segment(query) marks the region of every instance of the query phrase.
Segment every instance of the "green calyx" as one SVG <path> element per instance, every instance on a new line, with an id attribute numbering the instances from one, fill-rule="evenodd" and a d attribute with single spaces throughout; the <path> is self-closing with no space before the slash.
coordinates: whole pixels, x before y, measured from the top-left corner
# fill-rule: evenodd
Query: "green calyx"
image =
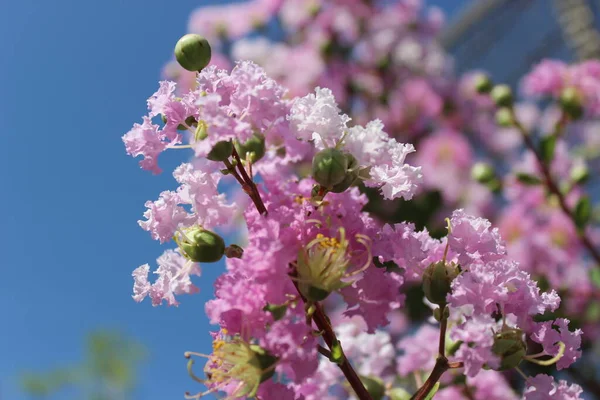
<path id="1" fill-rule="evenodd" d="M 221 259 L 225 252 L 225 244 L 223 239 L 217 234 L 199 227 L 192 227 L 175 236 L 175 240 L 184 255 L 193 262 L 215 262 Z"/>
<path id="2" fill-rule="evenodd" d="M 260 384 L 261 383 L 269 379 L 274 375 L 275 370 L 276 369 L 272 367 L 278 362 L 278 358 L 274 356 L 269 353 L 264 349 L 257 345 L 251 344 L 249 347 L 253 354 L 252 358 L 249 362 L 249 364 L 265 372 L 261 376 Z"/>
<path id="3" fill-rule="evenodd" d="M 345 178 L 348 167 L 348 160 L 344 153 L 334 148 L 328 148 L 318 152 L 313 158 L 312 167 L 312 175 L 316 182 L 328 189 L 343 182 Z"/>
<path id="4" fill-rule="evenodd" d="M 458 275 L 460 271 L 459 266 L 453 262 L 447 263 L 443 261 L 439 261 L 431 264 L 425 270 L 423 277 L 423 290 L 427 299 L 431 302 L 438 305 L 443 306 L 447 305 L 446 299 L 447 295 L 451 293 L 451 283 Z"/>
<path id="5" fill-rule="evenodd" d="M 252 137 L 242 144 L 235 140 L 234 146 L 240 157 L 243 161 L 249 158 L 252 163 L 254 163 L 259 160 L 264 156 L 266 148 L 265 145 L 265 136 L 259 133 L 255 133 Z"/>
<path id="6" fill-rule="evenodd" d="M 197 34 L 187 34 L 180 38 L 175 47 L 174 53 L 177 61 L 183 68 L 189 71 L 200 71 L 208 65 L 211 59 L 211 47 L 207 40 L 203 37 Z"/>
<path id="7" fill-rule="evenodd" d="M 493 353 L 500 357 L 501 361 L 500 366 L 496 369 L 500 371 L 511 369 L 518 366 L 526 355 L 527 348 L 523 338 L 523 332 L 519 329 L 509 329 L 496 333 L 494 337 L 494 343 L 492 347 Z"/>
<path id="8" fill-rule="evenodd" d="M 300 292 L 309 300 L 313 302 L 317 302 L 321 301 L 325 299 L 329 296 L 330 292 L 328 290 L 321 288 L 308 284 L 300 284 L 299 287 Z"/>

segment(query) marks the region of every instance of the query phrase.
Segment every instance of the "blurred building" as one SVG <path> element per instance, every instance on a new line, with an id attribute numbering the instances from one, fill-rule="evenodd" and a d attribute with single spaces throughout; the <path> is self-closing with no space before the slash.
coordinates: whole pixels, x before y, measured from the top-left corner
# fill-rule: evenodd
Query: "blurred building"
<path id="1" fill-rule="evenodd" d="M 513 84 L 535 63 L 544 58 L 555 58 L 567 60 L 577 60 L 593 58 L 600 58 L 600 34 L 598 30 L 600 18 L 600 1 L 596 0 L 475 0 L 469 2 L 456 18 L 450 21 L 447 28 L 440 37 L 440 41 L 456 58 L 457 73 L 475 69 L 482 69 L 490 72 L 495 79 Z"/>

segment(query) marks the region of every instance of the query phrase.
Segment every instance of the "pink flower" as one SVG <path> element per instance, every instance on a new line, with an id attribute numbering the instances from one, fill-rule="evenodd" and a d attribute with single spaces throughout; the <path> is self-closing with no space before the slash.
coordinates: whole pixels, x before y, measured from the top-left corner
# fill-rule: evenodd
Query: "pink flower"
<path id="1" fill-rule="evenodd" d="M 179 137 L 172 138 L 171 140 L 165 135 L 159 131 L 159 126 L 152 123 L 150 118 L 144 116 L 144 121 L 142 125 L 138 124 L 134 124 L 133 128 L 122 137 L 127 153 L 133 157 L 143 156 L 145 158 L 139 163 L 143 169 L 151 171 L 156 175 L 163 171 L 158 167 L 157 162 L 158 155 L 167 148 L 168 145 L 179 142 Z"/>
<path id="2" fill-rule="evenodd" d="M 581 338 L 582 332 L 579 328 L 572 332 L 568 328 L 569 320 L 562 318 L 556 319 L 558 320 L 539 323 L 537 327 L 537 331 L 532 335 L 532 339 L 542 345 L 545 353 L 551 356 L 556 356 L 559 352 L 559 347 L 558 343 L 561 342 L 565 345 L 564 355 L 557 361 L 556 366 L 557 370 L 567 368 L 579 358 L 581 357 Z"/>
<path id="3" fill-rule="evenodd" d="M 581 387 L 575 384 L 569 385 L 566 381 L 562 380 L 555 382 L 554 378 L 547 375 L 540 374 L 527 380 L 527 386 L 524 393 L 524 400 L 582 400 L 583 391 Z"/>
<path id="4" fill-rule="evenodd" d="M 415 334 L 405 337 L 398 342 L 397 346 L 401 353 L 396 361 L 398 374 L 403 377 L 408 376 L 413 372 L 428 372 L 432 370 L 434 366 L 436 357 L 438 351 L 439 333 L 439 328 L 424 323 Z"/>
<path id="5" fill-rule="evenodd" d="M 188 294 L 193 294 L 199 292 L 199 289 L 191 282 L 190 275 L 195 275 L 200 276 L 200 269 L 197 263 L 190 262 L 178 252 L 173 250 L 166 250 L 157 260 L 159 267 L 154 273 L 159 275 L 154 284 L 150 284 L 148 280 L 149 265 L 145 264 L 134 270 L 133 274 L 134 280 L 134 293 L 133 297 L 136 302 L 141 302 L 146 296 L 150 296 L 153 306 L 160 306 L 164 300 L 170 306 L 176 306 L 180 303 L 176 300 L 175 295 Z"/>

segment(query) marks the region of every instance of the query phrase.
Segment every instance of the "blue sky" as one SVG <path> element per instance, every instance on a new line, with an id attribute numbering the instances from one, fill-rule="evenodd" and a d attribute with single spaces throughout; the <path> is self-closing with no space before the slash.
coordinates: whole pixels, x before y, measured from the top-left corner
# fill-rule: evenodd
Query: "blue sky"
<path id="1" fill-rule="evenodd" d="M 162 250 L 135 222 L 143 213 L 145 200 L 156 198 L 161 190 L 175 187 L 170 173 L 154 176 L 139 169 L 136 161 L 126 156 L 120 137 L 145 113 L 145 99 L 156 89 L 160 71 L 178 37 L 184 34 L 188 15 L 197 5 L 212 3 L 205 1 L 113 0 L 95 1 L 54 0 L 15 0 L 0 2 L 0 188 L 2 274 L 0 281 L 0 317 L 2 321 L 0 347 L 0 399 L 19 400 L 27 398 L 17 390 L 16 377 L 25 369 L 43 370 L 81 360 L 85 333 L 97 328 L 114 328 L 140 341 L 150 349 L 150 357 L 140 370 L 140 383 L 136 399 L 183 399 L 183 391 L 196 389 L 186 373 L 183 352 L 187 350 L 210 351 L 209 327 L 204 312 L 204 302 L 212 296 L 212 282 L 222 269 L 222 265 L 204 265 L 200 295 L 184 297 L 180 308 L 152 308 L 149 303 L 137 304 L 131 300 L 131 271 L 140 264 L 153 262 Z M 180 161 L 179 155 L 162 158 L 162 165 L 167 172 Z M 430 1 L 455 9 L 461 1 Z"/>

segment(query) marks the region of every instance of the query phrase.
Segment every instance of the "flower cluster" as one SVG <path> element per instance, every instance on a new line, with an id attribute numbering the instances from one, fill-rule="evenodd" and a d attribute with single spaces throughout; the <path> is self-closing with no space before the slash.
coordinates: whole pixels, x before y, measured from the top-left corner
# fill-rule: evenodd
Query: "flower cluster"
<path id="1" fill-rule="evenodd" d="M 128 154 L 142 157 L 140 167 L 159 174 L 158 157 L 164 150 L 186 152 L 193 158 L 172 173 L 180 186 L 147 203 L 141 227 L 162 244 L 173 240 L 174 248 L 159 256 L 156 282 L 149 283 L 147 263 L 134 270 L 134 300 L 150 297 L 153 305 L 178 305 L 174 297 L 199 291 L 192 280 L 201 273 L 199 266 L 225 259 L 225 270 L 215 283 L 214 298 L 205 304 L 207 317 L 217 327 L 210 356 L 190 352 L 189 374 L 207 387 L 192 398 L 219 391 L 229 398 L 292 399 L 426 399 L 435 394 L 435 399 L 580 399 L 584 389 L 554 377 L 550 371 L 568 369 L 583 356 L 600 329 L 597 301 L 600 295 L 600 251 L 588 183 L 600 151 L 596 135 L 600 62 L 590 61 L 574 65 L 548 60 L 540 62 L 522 81 L 522 91 L 530 99 L 517 103 L 509 86 L 496 84 L 479 71 L 455 78 L 449 58 L 433 40 L 444 22 L 440 11 L 411 0 L 385 2 L 354 0 L 254 0 L 223 6 L 201 7 L 190 17 L 189 31 L 175 47 L 176 61 L 164 69 L 168 78 L 148 100 L 148 114 L 123 137 Z M 198 357 L 207 358 L 204 377 L 195 376 L 191 366 Z M 596 389 L 574 365 L 572 377 L 592 391 Z M 516 371 L 524 379 L 508 379 L 507 371 Z M 227 233 L 236 232 L 239 245 L 231 243 Z M 542 105 L 529 101 L 543 97 L 551 101 Z M 534 366 L 555 367 L 541 374 Z M 275 24 L 277 39 L 268 35 Z"/>

